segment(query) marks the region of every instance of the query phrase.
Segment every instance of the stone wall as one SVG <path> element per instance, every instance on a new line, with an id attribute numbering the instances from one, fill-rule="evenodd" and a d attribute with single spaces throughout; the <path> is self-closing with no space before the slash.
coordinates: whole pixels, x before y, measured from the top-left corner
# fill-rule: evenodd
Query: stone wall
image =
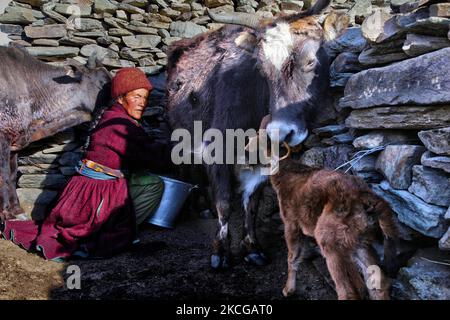
<path id="1" fill-rule="evenodd" d="M 375 184 L 374 189 L 389 201 L 398 215 L 401 222 L 425 236 L 440 239 L 439 248 L 449 250 L 448 225 L 445 218 L 450 202 L 450 73 L 448 66 L 450 62 L 450 4 L 437 1 L 421 1 L 421 7 L 411 1 L 402 1 L 403 5 L 377 8 L 363 22 L 361 26 L 356 25 L 327 47 L 329 54 L 334 60 L 331 65 L 331 85 L 336 94 L 336 108 L 340 115 L 340 124 L 315 129 L 307 142 L 313 147 L 304 154 L 304 163 L 320 166 L 325 165 L 324 145 L 350 146 L 349 152 L 358 154 L 351 162 L 352 168 L 343 167 Z M 352 159 L 352 153 L 347 158 Z"/>
<path id="2" fill-rule="evenodd" d="M 216 13 L 237 11 L 256 13 L 269 17 L 283 10 L 287 12 L 294 12 L 308 6 L 309 2 L 296 1 L 212 0 L 199 1 L 187 0 L 124 0 L 120 1 L 108 0 L 16 0 L 9 3 L 4 13 L 0 15 L 0 44 L 4 45 L 8 42 L 25 47 L 30 53 L 40 59 L 62 64 L 66 58 L 73 58 L 83 63 L 95 51 L 101 61 L 112 73 L 121 67 L 134 66 L 139 67 L 148 74 L 155 74 L 162 71 L 167 62 L 165 52 L 168 45 L 177 40 L 194 36 L 205 31 L 220 28 L 221 24 L 213 23 L 206 14 L 205 7 Z"/>

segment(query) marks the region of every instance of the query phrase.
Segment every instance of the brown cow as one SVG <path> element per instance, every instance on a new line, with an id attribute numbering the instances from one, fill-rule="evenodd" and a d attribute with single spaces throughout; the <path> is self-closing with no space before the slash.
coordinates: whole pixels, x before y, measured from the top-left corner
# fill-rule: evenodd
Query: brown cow
<path id="1" fill-rule="evenodd" d="M 375 237 L 379 226 L 385 238 L 384 262 L 390 273 L 395 271 L 394 257 L 395 252 L 396 226 L 393 214 L 387 202 L 375 194 L 361 178 L 335 171 L 310 168 L 295 162 L 291 158 L 280 162 L 279 172 L 271 177 L 271 182 L 277 193 L 280 208 L 280 212 L 285 228 L 285 238 L 288 249 L 288 278 L 283 291 L 283 296 L 288 296 L 296 292 L 296 275 L 299 265 L 302 240 L 307 236 L 315 238 L 327 263 L 328 269 L 335 284 L 339 299 L 359 299 L 364 297 L 365 283 L 376 282 L 368 291 L 371 299 L 389 299 L 389 280 L 378 267 L 378 260 L 372 251 L 371 244 Z M 364 276 L 363 280 L 358 271 L 362 272 Z M 372 275 L 371 271 L 379 271 Z"/>

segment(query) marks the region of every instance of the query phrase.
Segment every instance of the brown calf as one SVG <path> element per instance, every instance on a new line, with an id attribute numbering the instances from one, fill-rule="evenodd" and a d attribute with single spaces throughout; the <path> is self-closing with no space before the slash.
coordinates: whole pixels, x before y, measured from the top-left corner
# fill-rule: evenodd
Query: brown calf
<path id="1" fill-rule="evenodd" d="M 389 272 L 393 271 L 395 250 L 396 226 L 392 212 L 388 204 L 371 190 L 363 180 L 357 177 L 330 170 L 309 168 L 296 163 L 291 158 L 280 162 L 280 168 L 277 174 L 271 176 L 271 182 L 277 193 L 280 209 L 280 214 L 285 226 L 285 238 L 288 249 L 288 278 L 283 291 L 284 296 L 292 295 L 296 289 L 296 275 L 300 261 L 301 244 L 306 235 L 315 238 L 326 261 L 328 269 L 336 287 L 338 299 L 363 299 L 367 291 L 365 284 L 374 281 L 369 287 L 368 293 L 371 299 L 389 299 L 390 281 L 377 266 L 378 260 L 372 251 L 371 243 L 374 239 L 379 225 L 384 236 L 384 249 L 385 263 Z M 373 275 L 371 271 L 378 272 Z"/>

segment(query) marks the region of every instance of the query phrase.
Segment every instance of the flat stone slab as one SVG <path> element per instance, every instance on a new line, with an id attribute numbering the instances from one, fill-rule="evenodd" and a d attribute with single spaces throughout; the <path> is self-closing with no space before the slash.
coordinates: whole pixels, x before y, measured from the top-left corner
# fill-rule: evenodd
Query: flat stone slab
<path id="1" fill-rule="evenodd" d="M 399 221 L 428 237 L 440 239 L 447 230 L 447 224 L 444 218 L 447 208 L 428 204 L 418 197 L 404 190 L 397 190 L 391 187 L 387 181 L 383 181 L 382 183 L 373 186 L 372 189 L 389 203 L 393 211 L 398 215 Z"/>
<path id="2" fill-rule="evenodd" d="M 412 181 L 412 170 L 413 166 L 420 163 L 421 156 L 426 150 L 423 146 L 407 145 L 388 145 L 380 154 L 377 160 L 376 167 L 385 177 L 393 188 L 398 189 L 408 189 Z"/>
<path id="3" fill-rule="evenodd" d="M 75 29 L 82 32 L 85 31 L 92 31 L 97 30 L 104 31 L 104 28 L 101 22 L 101 21 L 95 19 L 89 18 L 80 18 L 76 21 L 79 22 L 74 24 Z"/>
<path id="4" fill-rule="evenodd" d="M 352 134 L 348 133 L 341 133 L 343 134 L 336 135 L 332 137 L 324 139 L 321 141 L 326 145 L 346 144 L 350 144 L 353 142 L 354 138 L 354 137 Z"/>
<path id="5" fill-rule="evenodd" d="M 33 40 L 32 45 L 35 46 L 43 46 L 58 47 L 59 45 L 59 44 L 58 40 L 52 39 L 35 39 L 37 40 Z"/>
<path id="6" fill-rule="evenodd" d="M 27 47 L 26 49 L 31 55 L 35 56 L 40 59 L 46 59 L 65 58 L 69 58 L 77 56 L 80 51 L 80 49 L 79 48 L 69 47 L 59 46 L 61 47 Z"/>
<path id="7" fill-rule="evenodd" d="M 418 250 L 414 257 L 409 260 L 406 267 L 400 269 L 397 279 L 393 283 L 393 298 L 400 300 L 450 300 L 450 267 L 447 265 L 450 260 L 450 254 L 439 250 L 433 247 L 433 248 L 422 249 Z"/>
<path id="8" fill-rule="evenodd" d="M 105 13 L 103 12 L 111 13 L 115 13 L 118 8 L 119 7 L 108 0 L 95 0 L 94 5 L 94 12 L 99 13 Z"/>
<path id="9" fill-rule="evenodd" d="M 424 144 L 427 148 L 429 150 L 437 154 L 450 155 L 450 127 L 446 127 L 448 128 L 443 128 L 439 129 L 423 131 L 419 132 L 418 135 L 420 139 Z"/>
<path id="10" fill-rule="evenodd" d="M 425 105 L 450 103 L 450 68 L 446 68 L 450 63 L 450 48 L 443 49 L 400 62 L 384 67 L 365 70 L 354 75 L 348 81 L 344 92 L 344 96 L 339 103 L 339 107 L 344 108 L 349 107 L 355 109 L 366 108 L 385 105 Z"/>
<path id="11" fill-rule="evenodd" d="M 63 15 L 71 16 L 71 15 L 79 17 L 86 17 L 90 15 L 92 11 L 90 5 L 79 5 L 73 4 L 59 3 L 55 5 L 54 11 Z"/>
<path id="12" fill-rule="evenodd" d="M 446 127 L 450 125 L 450 105 L 446 105 L 444 106 L 410 106 L 381 107 L 359 110 L 353 110 L 345 122 L 346 126 L 351 128 L 366 129 L 425 129 Z"/>
<path id="13" fill-rule="evenodd" d="M 358 60 L 363 66 L 368 67 L 383 65 L 390 63 L 407 59 L 409 57 L 403 52 L 381 53 L 374 53 L 375 49 L 370 48 L 365 50 L 359 55 Z"/>
<path id="14" fill-rule="evenodd" d="M 185 22 L 177 21 L 170 24 L 170 33 L 172 37 L 189 38 L 191 38 L 199 34 L 207 31 L 207 28 L 198 25 L 192 22 Z"/>
<path id="15" fill-rule="evenodd" d="M 37 20 L 31 12 L 9 12 L 0 15 L 0 23 L 11 24 L 27 25 L 32 23 L 33 22 Z"/>
<path id="16" fill-rule="evenodd" d="M 35 153 L 27 156 L 23 156 L 19 155 L 18 164 L 21 165 L 35 165 L 39 166 L 41 164 L 52 164 L 56 162 L 59 156 L 60 155 L 54 154 L 45 154 L 41 151 L 39 151 Z"/>
<path id="17" fill-rule="evenodd" d="M 403 46 L 402 49 L 408 56 L 413 57 L 417 56 L 433 51 L 441 49 L 446 47 L 450 47 L 450 40 L 446 37 L 436 37 L 424 35 L 414 34 L 408 34 Z"/>
<path id="18" fill-rule="evenodd" d="M 19 25 L 9 24 L 0 24 L 0 32 L 3 32 L 9 35 L 21 35 L 24 30 L 24 28 L 23 27 Z"/>
<path id="19" fill-rule="evenodd" d="M 44 188 L 60 190 L 65 185 L 68 180 L 64 175 L 60 174 L 25 174 L 20 177 L 18 181 L 18 187 L 23 188 L 40 188 L 38 189 Z"/>
<path id="20" fill-rule="evenodd" d="M 108 34 L 111 36 L 115 36 L 119 37 L 126 36 L 132 36 L 133 34 L 133 33 L 125 29 L 121 28 L 112 28 L 108 30 Z"/>
<path id="21" fill-rule="evenodd" d="M 97 44 L 97 41 L 93 39 L 80 37 L 64 37 L 59 40 L 59 44 L 61 45 L 74 46 L 81 47 L 85 45 L 92 44 Z"/>
<path id="22" fill-rule="evenodd" d="M 46 149 L 42 150 L 42 153 L 47 154 L 56 154 L 64 152 L 72 151 L 80 147 L 80 144 L 76 142 L 72 142 L 74 143 L 62 144 L 56 144 Z"/>
<path id="23" fill-rule="evenodd" d="M 119 58 L 119 54 L 115 52 L 114 51 L 100 46 L 95 44 L 90 44 L 83 46 L 80 51 L 80 54 L 86 57 L 90 56 L 95 52 L 99 58 L 101 60 L 105 58 L 117 59 Z"/>
<path id="24" fill-rule="evenodd" d="M 18 167 L 18 171 L 22 174 L 41 174 L 54 173 L 58 173 L 58 170 L 57 165 L 53 164 L 40 164 L 36 165 L 28 165 L 20 166 Z"/>
<path id="25" fill-rule="evenodd" d="M 321 137 L 330 137 L 334 135 L 345 133 L 348 130 L 345 125 L 341 124 L 342 125 L 331 125 L 323 127 L 313 129 L 313 133 L 317 134 Z"/>
<path id="26" fill-rule="evenodd" d="M 102 37 L 107 35 L 105 31 L 99 30 L 95 31 L 90 31 L 74 32 L 73 35 L 78 37 L 95 38 Z"/>

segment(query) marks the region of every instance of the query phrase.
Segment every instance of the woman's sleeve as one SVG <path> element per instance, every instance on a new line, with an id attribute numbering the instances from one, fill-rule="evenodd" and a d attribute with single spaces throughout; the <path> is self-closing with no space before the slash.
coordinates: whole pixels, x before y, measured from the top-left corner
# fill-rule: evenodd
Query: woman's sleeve
<path id="1" fill-rule="evenodd" d="M 114 124 L 110 126 L 110 137 L 108 145 L 113 151 L 119 155 L 122 160 L 122 164 L 121 167 L 131 169 L 149 169 L 156 172 L 165 170 L 166 168 L 171 166 L 170 153 L 170 146 L 159 142 L 153 139 L 147 135 L 143 128 L 137 126 L 127 119 L 122 118 Z"/>

